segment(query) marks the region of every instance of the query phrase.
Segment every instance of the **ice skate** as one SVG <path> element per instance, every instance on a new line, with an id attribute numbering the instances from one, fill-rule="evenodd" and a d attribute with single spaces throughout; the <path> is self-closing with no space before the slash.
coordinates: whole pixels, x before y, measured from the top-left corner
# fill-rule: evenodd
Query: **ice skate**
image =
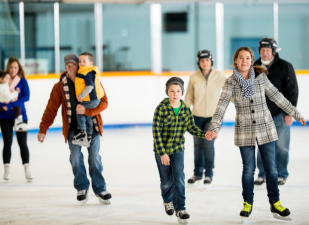
<path id="1" fill-rule="evenodd" d="M 72 138 L 72 143 L 76 145 L 83 146 L 88 148 L 90 145 L 90 144 L 87 139 L 87 135 L 85 131 L 83 130 L 78 130 L 78 133 L 74 136 Z"/>
<path id="2" fill-rule="evenodd" d="M 88 200 L 88 190 L 80 190 L 79 192 L 78 190 L 77 196 L 77 200 L 80 201 L 81 206 L 85 205 Z"/>
<path id="3" fill-rule="evenodd" d="M 111 201 L 110 200 L 112 197 L 110 193 L 106 191 L 105 191 L 103 192 L 102 192 L 97 195 L 95 196 L 97 196 L 99 201 L 101 204 L 105 204 L 107 205 L 111 204 Z"/>
<path id="4" fill-rule="evenodd" d="M 278 188 L 281 190 L 285 187 L 286 179 L 287 178 L 279 177 L 278 178 Z"/>
<path id="5" fill-rule="evenodd" d="M 264 184 L 266 182 L 265 178 L 261 177 L 259 177 L 254 181 L 254 185 L 260 186 Z"/>
<path id="6" fill-rule="evenodd" d="M 8 182 L 9 178 L 10 170 L 10 164 L 4 164 L 4 178 L 3 179 Z"/>
<path id="7" fill-rule="evenodd" d="M 199 184 L 199 183 L 202 179 L 202 177 L 199 177 L 194 175 L 189 179 L 187 180 L 189 181 L 187 181 L 189 185 L 192 185 L 196 183 Z"/>
<path id="8" fill-rule="evenodd" d="M 241 218 L 242 216 L 242 223 L 246 223 L 249 217 L 252 212 L 252 207 L 253 209 L 252 205 L 246 202 L 243 202 L 244 206 L 243 210 L 240 213 Z"/>
<path id="9" fill-rule="evenodd" d="M 30 169 L 30 165 L 31 164 L 28 163 L 24 164 L 25 176 L 27 180 L 27 182 L 30 182 L 28 183 L 32 182 L 32 178 Z"/>
<path id="10" fill-rule="evenodd" d="M 190 217 L 190 215 L 184 210 L 180 211 L 179 210 L 176 214 L 177 218 L 179 224 L 184 224 L 184 225 L 188 224 L 187 218 L 188 220 Z"/>
<path id="11" fill-rule="evenodd" d="M 286 221 L 291 221 L 292 219 L 288 216 L 290 215 L 290 211 L 289 209 L 282 206 L 280 201 L 277 202 L 271 205 L 270 209 L 273 214 L 273 216 L 274 218 Z"/>
<path id="12" fill-rule="evenodd" d="M 207 176 L 204 178 L 204 182 L 203 183 L 206 189 L 211 189 L 212 178 L 211 178 Z"/>
<path id="13" fill-rule="evenodd" d="M 174 209 L 173 202 L 171 202 L 167 203 L 163 202 L 164 208 L 165 206 L 165 211 L 167 215 L 172 216 L 174 213 Z"/>
<path id="14" fill-rule="evenodd" d="M 89 146 L 87 147 L 90 147 L 92 139 L 92 134 L 87 134 L 87 138 L 88 144 Z"/>
<path id="15" fill-rule="evenodd" d="M 26 132 L 27 130 L 27 124 L 23 122 L 22 115 L 19 115 L 15 120 L 14 124 L 15 132 Z"/>

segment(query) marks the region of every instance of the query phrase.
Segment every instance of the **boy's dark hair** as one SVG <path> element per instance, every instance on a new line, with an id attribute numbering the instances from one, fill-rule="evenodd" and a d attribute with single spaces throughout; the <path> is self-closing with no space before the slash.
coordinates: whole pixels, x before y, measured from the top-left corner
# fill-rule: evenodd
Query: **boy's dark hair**
<path id="1" fill-rule="evenodd" d="M 2 79 L 9 73 L 6 72 L 1 70 L 0 73 L 0 78 Z"/>
<path id="2" fill-rule="evenodd" d="M 84 52 L 79 55 L 82 56 L 80 55 L 88 56 L 88 58 L 90 62 L 94 62 L 94 58 L 92 54 L 88 52 Z"/>

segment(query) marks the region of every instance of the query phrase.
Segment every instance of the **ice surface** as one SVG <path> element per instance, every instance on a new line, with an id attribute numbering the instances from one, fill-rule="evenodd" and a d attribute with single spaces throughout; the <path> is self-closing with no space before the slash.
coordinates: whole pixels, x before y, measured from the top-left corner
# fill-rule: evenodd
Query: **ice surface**
<path id="1" fill-rule="evenodd" d="M 73 186 L 73 176 L 69 158 L 69 150 L 63 139 L 61 132 L 48 132 L 44 144 L 39 143 L 36 138 L 36 134 L 29 134 L 30 161 L 33 179 L 32 183 L 27 183 L 21 163 L 19 150 L 15 136 L 12 151 L 10 182 L 6 183 L 3 179 L 3 166 L 0 167 L 0 224 L 29 224 L 33 225 L 52 224 L 100 224 L 104 225 L 133 224 L 151 225 L 156 224 L 177 224 L 176 216 L 170 217 L 165 214 L 159 187 L 159 178 L 152 148 L 152 132 L 150 127 L 129 129 L 105 130 L 101 144 L 101 153 L 104 169 L 103 173 L 107 183 L 107 190 L 112 194 L 111 205 L 101 205 L 90 187 L 88 201 L 82 208 L 76 198 L 76 191 Z M 243 206 L 241 182 L 242 166 L 239 150 L 234 144 L 234 129 L 229 127 L 223 127 L 215 144 L 216 153 L 213 183 L 210 189 L 205 189 L 201 186 L 186 187 L 186 207 L 191 217 L 188 221 L 191 225 L 214 224 L 241 224 L 239 213 Z M 292 224 L 309 224 L 308 212 L 309 208 L 309 128 L 292 127 L 289 170 L 290 174 L 285 187 L 279 192 L 283 206 L 288 207 L 291 211 Z M 287 223 L 274 219 L 269 209 L 269 205 L 265 187 L 255 191 L 253 211 L 247 224 L 280 224 Z M 193 175 L 193 139 L 191 135 L 186 133 L 185 168 L 186 180 Z M 84 148 L 85 163 L 88 165 L 87 161 L 88 153 Z M 0 141 L 0 149 L 4 143 Z"/>

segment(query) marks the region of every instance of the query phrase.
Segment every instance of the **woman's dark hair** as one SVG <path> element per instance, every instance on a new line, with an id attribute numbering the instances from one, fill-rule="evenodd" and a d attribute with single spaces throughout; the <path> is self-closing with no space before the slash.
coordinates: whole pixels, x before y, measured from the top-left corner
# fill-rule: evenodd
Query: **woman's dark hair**
<path id="1" fill-rule="evenodd" d="M 0 78 L 3 79 L 8 73 L 5 71 L 0 71 Z"/>
<path id="2" fill-rule="evenodd" d="M 9 72 L 9 70 L 12 63 L 15 62 L 18 64 L 19 69 L 18 74 L 21 78 L 25 78 L 25 72 L 23 68 L 18 59 L 19 58 L 14 57 L 10 57 L 7 63 L 6 70 L 5 70 L 8 74 Z"/>

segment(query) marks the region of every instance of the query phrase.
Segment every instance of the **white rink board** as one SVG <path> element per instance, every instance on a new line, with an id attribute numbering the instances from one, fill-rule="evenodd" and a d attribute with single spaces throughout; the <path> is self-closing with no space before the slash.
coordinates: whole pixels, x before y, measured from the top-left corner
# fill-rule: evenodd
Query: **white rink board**
<path id="1" fill-rule="evenodd" d="M 151 124 L 155 108 L 163 98 L 167 97 L 165 93 L 165 82 L 171 77 L 165 76 L 123 76 L 119 77 L 101 77 L 101 81 L 105 89 L 108 99 L 109 104 L 107 109 L 102 113 L 104 125 L 125 124 Z M 30 88 L 30 101 L 26 103 L 26 107 L 28 118 L 29 129 L 38 129 L 39 125 L 53 86 L 58 80 L 56 79 L 42 79 L 32 80 L 28 80 Z M 308 102 L 309 90 L 309 75 L 300 75 L 302 76 L 297 76 L 299 88 L 299 95 L 298 108 L 307 121 L 309 119 L 309 106 Z M 234 122 L 235 114 L 235 110 L 234 106 L 231 102 L 224 117 L 224 122 Z M 62 121 L 59 110 L 56 118 L 52 127 L 62 127 Z M 189 76 L 179 76 L 185 81 L 185 91 L 189 81 Z M 183 98 L 184 100 L 185 92 Z"/>

